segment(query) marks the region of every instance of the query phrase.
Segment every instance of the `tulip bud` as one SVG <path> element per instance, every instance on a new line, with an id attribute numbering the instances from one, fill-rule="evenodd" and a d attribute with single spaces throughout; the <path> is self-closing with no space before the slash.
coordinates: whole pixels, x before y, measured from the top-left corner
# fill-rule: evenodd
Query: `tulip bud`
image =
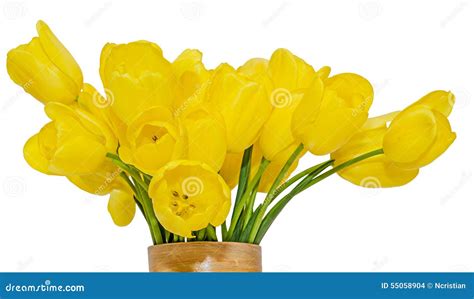
<path id="1" fill-rule="evenodd" d="M 152 107 L 161 106 L 171 108 L 174 101 L 177 95 L 177 84 L 176 79 L 172 71 L 171 63 L 166 60 L 163 56 L 162 51 L 156 44 L 145 41 L 139 41 L 126 44 L 106 44 L 102 51 L 101 58 L 100 73 L 103 84 L 106 90 L 106 95 L 111 104 L 112 110 L 124 123 L 128 125 L 143 111 L 147 110 Z"/>
<path id="2" fill-rule="evenodd" d="M 37 26 L 38 37 L 34 37 L 28 44 L 21 45 L 16 48 L 9 51 L 7 57 L 7 69 L 11 79 L 38 100 L 45 104 L 49 102 L 60 102 L 65 104 L 69 104 L 75 101 L 82 87 L 83 79 L 81 70 L 77 63 L 69 52 L 57 38 L 50 29 L 47 24 L 42 21 L 38 21 Z"/>
<path id="3" fill-rule="evenodd" d="M 173 61 L 172 66 L 173 73 L 177 79 L 177 82 L 180 93 L 174 104 L 174 109 L 181 109 L 186 104 L 186 100 L 198 90 L 210 77 L 210 72 L 205 67 L 202 61 L 202 53 L 197 50 L 186 49 Z"/>
<path id="4" fill-rule="evenodd" d="M 29 139 L 25 145 L 24 150 L 24 155 L 25 159 L 31 167 L 43 173 L 57 175 L 82 175 L 95 173 L 101 169 L 106 161 L 106 153 L 115 151 L 117 145 L 117 141 L 108 127 L 90 114 L 77 108 L 75 109 L 60 103 L 50 102 L 45 107 L 45 112 L 52 121 L 43 127 L 40 132 Z"/>
<path id="5" fill-rule="evenodd" d="M 345 144 L 362 126 L 368 118 L 368 112 L 373 100 L 373 89 L 370 83 L 364 78 L 356 74 L 346 73 L 342 73 L 329 78 L 323 81 L 322 76 L 316 76 L 295 111 L 292 118 L 292 128 L 295 138 L 300 141 L 315 155 L 324 155 L 335 151 Z"/>
<path id="6" fill-rule="evenodd" d="M 208 91 L 208 96 L 210 104 L 215 110 L 221 114 L 224 120 L 227 134 L 227 141 L 228 151 L 233 152 L 242 152 L 252 144 L 257 139 L 261 128 L 270 115 L 272 108 L 270 101 L 268 99 L 267 94 L 263 85 L 239 74 L 230 65 L 224 64 L 217 68 L 211 79 L 210 85 Z"/>
<path id="7" fill-rule="evenodd" d="M 454 142 L 456 135 L 452 130 L 447 117 L 450 113 L 454 102 L 454 94 L 444 91 L 435 91 L 426 95 L 422 98 L 399 113 L 392 122 L 383 140 L 383 148 L 386 156 L 400 167 L 411 169 L 420 168 L 432 162 L 438 157 Z"/>
<path id="8" fill-rule="evenodd" d="M 383 154 L 381 154 L 359 162 L 341 170 L 337 173 L 344 179 L 356 185 L 368 188 L 393 187 L 406 184 L 415 178 L 418 173 L 418 169 L 408 170 L 398 167 Z M 395 115 L 393 113 L 369 119 L 361 130 L 356 133 L 346 144 L 336 151 L 331 154 L 331 159 L 335 159 L 334 166 L 337 166 L 358 156 L 374 150 L 382 148 L 382 142 L 387 129 L 386 123 L 392 120 Z"/>

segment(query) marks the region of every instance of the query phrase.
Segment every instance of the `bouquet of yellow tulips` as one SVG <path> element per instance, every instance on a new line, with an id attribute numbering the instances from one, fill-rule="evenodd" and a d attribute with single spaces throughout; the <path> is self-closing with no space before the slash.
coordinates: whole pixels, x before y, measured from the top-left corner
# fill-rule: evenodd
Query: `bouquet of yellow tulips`
<path id="1" fill-rule="evenodd" d="M 351 183 L 365 187 L 392 187 L 404 185 L 413 180 L 421 169 L 442 154 L 455 140 L 448 118 L 454 103 L 454 94 L 439 90 L 429 93 L 403 110 L 371 118 L 367 117 L 375 95 L 368 79 L 353 73 L 330 74 L 330 68 L 325 66 L 317 70 L 286 49 L 277 49 L 269 59 L 253 58 L 236 69 L 225 62 L 212 70 L 204 67 L 201 51 L 187 49 L 171 62 L 164 58 L 161 48 L 152 42 L 138 41 L 125 44 L 105 44 L 100 57 L 100 74 L 104 89 L 103 95 L 91 85 L 84 82 L 81 69 L 73 57 L 43 21 L 37 23 L 38 36 L 10 51 L 7 58 L 7 69 L 12 80 L 44 105 L 45 113 L 51 120 L 26 142 L 23 155 L 31 167 L 45 174 L 64 176 L 83 191 L 98 195 L 109 195 L 108 210 L 114 223 L 120 226 L 128 225 L 134 217 L 137 207 L 146 220 L 154 244 L 191 241 L 218 241 L 216 227 L 221 226 L 221 240 L 259 244 L 272 223 L 283 209 L 295 196 L 335 173 Z M 308 152 L 314 156 L 330 156 L 313 166 L 295 174 L 299 159 Z M 231 191 L 234 187 L 236 192 L 232 203 Z M 257 198 L 258 193 L 264 193 L 264 199 Z"/>

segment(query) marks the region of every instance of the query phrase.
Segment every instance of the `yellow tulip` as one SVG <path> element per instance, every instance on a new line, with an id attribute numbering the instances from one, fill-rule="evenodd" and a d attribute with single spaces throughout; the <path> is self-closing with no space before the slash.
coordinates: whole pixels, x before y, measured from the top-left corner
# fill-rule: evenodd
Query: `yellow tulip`
<path id="1" fill-rule="evenodd" d="M 411 169 L 415 169 L 420 168 L 430 163 L 438 157 L 454 142 L 456 135 L 451 129 L 450 123 L 447 118 L 451 111 L 454 100 L 454 94 L 444 91 L 435 91 L 426 95 L 416 102 L 405 109 L 397 115 L 391 123 L 383 141 L 383 148 L 386 156 L 400 167 Z"/>
<path id="2" fill-rule="evenodd" d="M 107 124 L 113 132 L 118 139 L 121 144 L 126 142 L 125 132 L 126 134 L 126 126 L 117 116 L 112 110 L 110 106 L 111 104 L 108 98 L 102 96 L 92 85 L 85 83 L 82 90 L 79 95 L 77 101 L 77 106 L 86 111 L 92 114 L 99 119 Z"/>
<path id="3" fill-rule="evenodd" d="M 207 165 L 201 162 L 188 160 L 175 160 L 167 164 L 154 175 L 149 187 L 149 195 L 153 202 L 154 211 L 156 216 L 165 229 L 180 236 L 188 237 L 192 237 L 192 232 L 205 228 L 210 224 L 214 226 L 220 225 L 224 222 L 229 211 L 231 203 L 230 198 L 230 190 L 222 178 L 211 168 Z"/>
<path id="4" fill-rule="evenodd" d="M 271 94 L 274 88 L 273 83 L 269 75 L 268 68 L 269 61 L 265 59 L 261 58 L 252 58 L 246 62 L 241 66 L 237 70 L 238 74 L 243 76 L 249 79 L 260 83 L 264 86 L 266 90 L 269 95 Z"/>
<path id="5" fill-rule="evenodd" d="M 106 94 L 114 112 L 125 124 L 129 125 L 138 114 L 155 106 L 163 106 L 171 108 L 173 103 L 177 96 L 178 89 L 176 79 L 173 73 L 171 63 L 166 60 L 163 56 L 162 51 L 156 44 L 145 41 L 139 41 L 126 44 L 106 44 L 102 51 L 101 58 L 100 73 L 103 84 L 106 90 Z"/>
<path id="6" fill-rule="evenodd" d="M 23 87 L 24 90 L 43 103 L 54 102 L 59 102 L 67 104 L 71 103 L 76 100 L 82 86 L 83 78 L 81 70 L 77 63 L 69 52 L 57 38 L 50 29 L 47 24 L 39 20 L 36 26 L 39 37 L 35 37 L 27 44 L 21 45 L 7 53 L 7 69 L 11 79 L 17 84 Z"/>
<path id="7" fill-rule="evenodd" d="M 285 49 L 277 49 L 272 55 L 269 61 L 262 58 L 253 58 L 249 60 L 237 69 L 238 73 L 262 84 L 266 87 L 267 91 L 270 96 L 275 92 L 275 97 L 282 93 L 283 90 L 289 93 L 309 87 L 314 77 L 319 76 L 325 80 L 328 76 L 331 68 L 325 66 L 316 72 L 313 68 L 302 59 Z"/>
<path id="8" fill-rule="evenodd" d="M 239 74 L 230 65 L 224 64 L 217 68 L 210 80 L 211 80 L 208 90 L 208 97 L 211 107 L 221 114 L 225 123 L 227 135 L 227 143 L 228 151 L 237 153 L 243 151 L 251 145 L 257 139 L 261 128 L 271 113 L 272 107 L 263 85 L 244 76 Z"/>
<path id="9" fill-rule="evenodd" d="M 122 160 L 127 163 L 134 165 L 144 172 L 152 175 L 160 168 L 168 162 L 172 160 L 184 157 L 186 153 L 186 137 L 183 129 L 179 122 L 174 118 L 170 110 L 161 106 L 156 106 L 144 111 L 133 120 L 127 130 L 127 143 L 120 145 L 119 154 Z"/>
<path id="10" fill-rule="evenodd" d="M 299 144 L 294 137 L 291 128 L 291 122 L 293 114 L 298 105 L 303 97 L 303 93 L 289 93 L 283 105 L 275 108 L 262 128 L 261 134 L 259 140 L 259 144 L 264 156 L 268 160 L 273 161 L 276 156 L 296 143 L 297 146 Z"/>
<path id="11" fill-rule="evenodd" d="M 373 100 L 373 89 L 370 83 L 364 78 L 356 74 L 346 73 L 336 75 L 325 80 L 320 76 L 316 76 L 294 112 L 292 119 L 292 128 L 295 138 L 300 141 L 315 155 L 324 155 L 335 151 L 347 142 L 363 125 L 368 117 L 368 112 Z"/>
<path id="12" fill-rule="evenodd" d="M 108 203 L 108 210 L 114 223 L 118 226 L 126 226 L 133 220 L 135 213 L 136 209 L 136 205 L 133 196 L 132 192 L 128 190 L 124 190 L 116 189 L 111 192 Z"/>
<path id="13" fill-rule="evenodd" d="M 270 116 L 264 125 L 258 142 L 266 159 L 274 161 L 274 157 L 289 147 L 299 143 L 293 136 L 291 128 L 291 121 L 293 114 L 301 99 L 304 92 L 316 75 L 325 80 L 328 76 L 330 71 L 330 67 L 324 67 L 315 72 L 313 68 L 303 60 L 285 49 L 278 49 L 273 54 L 270 61 L 258 58 L 251 59 L 238 69 L 239 73 L 259 82 L 265 86 L 270 96 L 270 100 L 274 108 Z"/>
<path id="14" fill-rule="evenodd" d="M 285 49 L 277 49 L 271 56 L 268 67 L 269 75 L 273 83 L 275 88 L 283 88 L 290 92 L 302 88 L 307 88 L 311 83 L 316 73 L 314 69 L 302 59 L 294 55 L 289 51 Z"/>
<path id="15" fill-rule="evenodd" d="M 400 186 L 406 184 L 414 179 L 418 173 L 418 169 L 409 170 L 400 168 L 383 154 L 381 154 L 356 163 L 338 172 L 339 175 L 346 180 L 356 185 L 369 188 L 390 187 Z M 387 131 L 387 122 L 392 120 L 396 113 L 386 115 L 369 119 L 361 130 L 356 133 L 344 146 L 331 154 L 331 159 L 335 160 L 335 166 L 339 165 L 358 156 L 374 150 L 382 148 L 383 139 Z"/>
<path id="16" fill-rule="evenodd" d="M 201 51 L 188 49 L 184 51 L 173 61 L 172 66 L 173 72 L 177 79 L 178 85 L 181 91 L 180 98 L 176 98 L 177 102 L 173 104 L 175 109 L 180 109 L 188 98 L 196 92 L 202 85 L 202 84 L 208 80 L 210 76 L 210 72 L 207 70 L 202 62 L 202 55 Z"/>
<path id="17" fill-rule="evenodd" d="M 224 121 L 220 115 L 214 112 L 206 105 L 200 105 L 190 106 L 179 116 L 186 130 L 187 142 L 188 147 L 187 152 L 186 159 L 200 161 L 208 165 L 217 172 L 221 167 L 224 162 L 227 148 L 226 139 L 226 133 Z"/>
<path id="18" fill-rule="evenodd" d="M 113 152 L 117 146 L 117 140 L 107 126 L 92 115 L 78 108 L 73 108 L 57 102 L 50 102 L 45 107 L 45 112 L 52 121 L 44 126 L 39 133 L 30 138 L 25 145 L 24 150 L 24 156 L 29 165 L 33 168 L 43 173 L 57 175 L 81 175 L 94 173 L 98 171 L 108 162 L 105 155 L 108 151 Z"/>

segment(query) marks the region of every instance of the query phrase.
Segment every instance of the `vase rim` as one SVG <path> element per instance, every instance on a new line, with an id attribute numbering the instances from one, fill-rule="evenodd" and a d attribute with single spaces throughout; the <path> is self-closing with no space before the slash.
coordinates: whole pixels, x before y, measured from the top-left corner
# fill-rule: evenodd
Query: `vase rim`
<path id="1" fill-rule="evenodd" d="M 217 241 L 194 241 L 192 242 L 185 242 L 167 243 L 161 244 L 151 245 L 148 247 L 149 249 L 158 247 L 173 246 L 185 246 L 200 245 L 198 244 L 205 245 L 203 244 L 210 245 L 218 245 L 216 246 L 224 245 L 239 246 L 252 247 L 261 248 L 261 246 L 257 244 L 248 243 L 240 242 L 233 242 L 223 241 L 225 242 Z"/>

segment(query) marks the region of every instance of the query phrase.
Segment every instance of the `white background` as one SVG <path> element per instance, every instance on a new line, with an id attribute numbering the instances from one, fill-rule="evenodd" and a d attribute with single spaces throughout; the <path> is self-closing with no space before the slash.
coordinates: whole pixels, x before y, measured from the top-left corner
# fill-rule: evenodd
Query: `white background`
<path id="1" fill-rule="evenodd" d="M 107 199 L 86 194 L 62 178 L 43 175 L 28 167 L 22 156 L 23 143 L 47 122 L 41 104 L 11 82 L 4 66 L 7 51 L 35 36 L 35 21 L 44 19 L 81 64 L 86 81 L 100 87 L 98 70 L 100 49 L 107 42 L 121 43 L 141 39 L 153 40 L 162 47 L 167 58 L 173 60 L 184 48 L 197 48 L 203 51 L 206 65 L 212 68 L 225 61 L 237 67 L 251 57 L 269 57 L 275 48 L 286 47 L 316 67 L 331 65 L 334 73 L 347 71 L 360 73 L 373 83 L 376 91 L 371 113 L 375 115 L 402 108 L 431 90 L 440 89 L 452 90 L 458 98 L 450 120 L 459 138 L 442 157 L 421 171 L 419 176 L 409 185 L 393 189 L 362 189 L 334 176 L 301 195 L 288 205 L 262 242 L 265 271 L 474 271 L 474 189 L 472 184 L 474 123 L 473 54 L 474 3 L 466 1 L 277 1 L 63 1 L 0 0 L 0 55 L 2 63 L 0 72 L 0 271 L 147 271 L 146 247 L 151 243 L 146 224 L 139 214 L 127 228 L 114 227 L 106 209 Z M 307 156 L 299 167 L 303 169 L 324 158 Z"/>

